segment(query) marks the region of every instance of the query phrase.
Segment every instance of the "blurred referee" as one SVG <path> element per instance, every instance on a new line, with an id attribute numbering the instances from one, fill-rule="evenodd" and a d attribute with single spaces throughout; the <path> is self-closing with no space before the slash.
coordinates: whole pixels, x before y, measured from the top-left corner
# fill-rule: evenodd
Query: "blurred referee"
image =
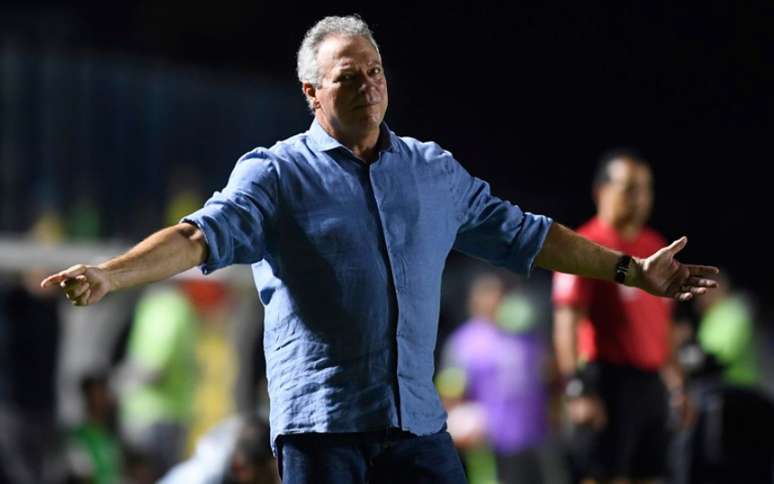
<path id="1" fill-rule="evenodd" d="M 670 437 L 667 426 L 669 417 L 667 384 L 678 402 L 684 402 L 681 373 L 672 356 L 671 337 L 672 301 L 654 296 L 638 289 L 566 274 L 554 275 L 553 300 L 555 307 L 554 339 L 559 367 L 566 380 L 567 408 L 570 421 L 576 426 L 572 443 L 576 472 L 597 482 L 650 482 L 665 475 Z M 653 199 L 651 170 L 647 162 L 633 151 L 620 150 L 606 154 L 601 160 L 593 183 L 593 193 L 597 208 L 597 215 L 578 229 L 579 233 L 604 246 L 640 257 L 646 256 L 665 244 L 663 237 L 645 224 L 650 215 Z"/>

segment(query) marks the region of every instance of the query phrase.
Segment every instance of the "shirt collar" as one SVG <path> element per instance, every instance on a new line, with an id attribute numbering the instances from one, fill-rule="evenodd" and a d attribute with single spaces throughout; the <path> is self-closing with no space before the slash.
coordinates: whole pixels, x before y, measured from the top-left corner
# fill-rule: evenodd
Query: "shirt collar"
<path id="1" fill-rule="evenodd" d="M 312 141 L 315 148 L 320 151 L 329 151 L 338 148 L 342 148 L 351 151 L 343 145 L 337 140 L 327 133 L 315 118 L 312 122 L 308 132 L 308 136 Z M 392 133 L 384 121 L 380 125 L 380 133 L 378 143 L 378 151 L 393 151 L 395 145 L 393 139 L 394 133 Z"/>

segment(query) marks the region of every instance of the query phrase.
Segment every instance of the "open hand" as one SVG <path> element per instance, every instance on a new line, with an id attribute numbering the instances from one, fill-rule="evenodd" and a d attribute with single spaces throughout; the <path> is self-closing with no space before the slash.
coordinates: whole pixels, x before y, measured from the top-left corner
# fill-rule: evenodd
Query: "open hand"
<path id="1" fill-rule="evenodd" d="M 687 237 L 682 237 L 668 246 L 661 249 L 647 258 L 639 261 L 640 268 L 633 285 L 657 296 L 668 297 L 683 301 L 687 301 L 696 296 L 706 293 L 709 289 L 717 287 L 717 282 L 706 277 L 715 275 L 719 273 L 719 268 L 710 266 L 682 264 L 675 259 L 675 255 L 687 245 Z"/>

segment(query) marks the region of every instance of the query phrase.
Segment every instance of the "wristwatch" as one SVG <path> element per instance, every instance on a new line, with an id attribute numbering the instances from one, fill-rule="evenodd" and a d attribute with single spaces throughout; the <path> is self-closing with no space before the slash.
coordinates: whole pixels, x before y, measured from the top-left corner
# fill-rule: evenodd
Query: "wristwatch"
<path id="1" fill-rule="evenodd" d="M 617 283 L 624 284 L 629 268 L 632 257 L 629 255 L 622 255 L 619 259 L 616 265 L 615 270 L 615 278 L 614 278 Z"/>
<path id="2" fill-rule="evenodd" d="M 589 384 L 588 377 L 584 372 L 583 368 L 578 368 L 575 372 L 564 381 L 563 392 L 565 397 L 572 399 L 580 397 L 589 394 L 591 389 Z"/>
<path id="3" fill-rule="evenodd" d="M 586 386 L 582 378 L 576 376 L 569 379 L 566 383 L 564 389 L 564 394 L 566 397 L 571 399 L 580 397 L 588 393 Z"/>
<path id="4" fill-rule="evenodd" d="M 597 383 L 598 379 L 596 367 L 592 364 L 587 363 L 583 366 L 578 368 L 574 373 L 566 378 L 563 389 L 564 396 L 570 399 L 596 394 L 597 390 Z"/>

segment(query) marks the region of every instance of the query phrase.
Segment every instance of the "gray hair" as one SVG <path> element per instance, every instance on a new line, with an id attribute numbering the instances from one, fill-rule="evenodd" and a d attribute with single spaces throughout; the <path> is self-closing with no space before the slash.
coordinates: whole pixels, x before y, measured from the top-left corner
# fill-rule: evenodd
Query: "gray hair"
<path id="1" fill-rule="evenodd" d="M 318 88 L 321 80 L 317 58 L 320 45 L 326 38 L 332 35 L 338 35 L 350 37 L 362 36 L 369 40 L 378 53 L 379 49 L 367 24 L 358 15 L 342 16 L 328 16 L 319 21 L 307 31 L 302 42 L 297 55 L 297 72 L 300 83 L 308 82 Z"/>

